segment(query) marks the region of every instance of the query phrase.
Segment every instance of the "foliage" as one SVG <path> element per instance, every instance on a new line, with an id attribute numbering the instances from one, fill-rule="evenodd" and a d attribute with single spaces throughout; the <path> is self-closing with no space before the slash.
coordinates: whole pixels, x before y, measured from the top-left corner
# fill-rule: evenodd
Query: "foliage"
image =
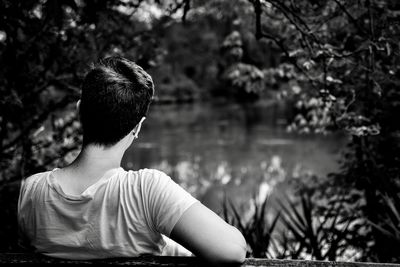
<path id="1" fill-rule="evenodd" d="M 331 175 L 324 185 L 319 185 L 321 192 L 329 187 L 329 194 L 321 197 L 325 201 L 339 197 L 347 201 L 346 205 L 359 208 L 355 212 L 363 222 L 369 221 L 377 227 L 365 227 L 356 239 L 367 242 L 356 242 L 364 252 L 364 260 L 385 261 L 398 261 L 398 244 L 382 232 L 383 227 L 387 227 L 387 220 L 381 220 L 386 216 L 389 205 L 384 196 L 399 191 L 400 130 L 396 115 L 400 113 L 400 95 L 397 89 L 400 84 L 400 59 L 399 55 L 400 7 L 398 1 L 363 0 L 359 1 L 301 1 L 251 0 L 247 2 L 252 6 L 254 21 L 239 25 L 242 33 L 248 30 L 253 31 L 261 46 L 268 46 L 270 50 L 279 51 L 280 57 L 268 65 L 259 63 L 254 59 L 246 58 L 246 62 L 257 62 L 256 66 L 263 70 L 265 82 L 270 85 L 285 81 L 289 85 L 281 88 L 279 95 L 288 98 L 293 103 L 294 109 L 292 123 L 287 127 L 290 131 L 328 133 L 333 130 L 344 130 L 352 137 L 347 151 L 343 153 L 341 171 Z M 287 76 L 282 74 L 282 66 L 290 66 Z M 247 8 L 243 13 L 237 13 L 242 18 L 249 15 Z"/>
<path id="2" fill-rule="evenodd" d="M 275 242 L 272 234 L 276 227 L 278 221 L 280 217 L 280 213 L 277 213 L 274 217 L 271 222 L 268 222 L 267 215 L 267 207 L 270 199 L 267 197 L 260 203 L 255 196 L 251 204 L 254 206 L 254 211 L 249 221 L 245 221 L 242 215 L 232 202 L 225 198 L 223 205 L 223 216 L 226 221 L 239 229 L 244 236 L 247 243 L 251 250 L 248 254 L 252 257 L 261 258 L 274 258 L 270 253 L 271 247 L 276 246 L 273 242 Z M 230 210 L 233 214 L 233 216 L 230 215 Z"/>
<path id="3" fill-rule="evenodd" d="M 82 78 L 90 63 L 95 61 L 99 58 L 111 55 L 121 55 L 133 60 L 145 68 L 155 66 L 162 60 L 163 54 L 157 43 L 157 36 L 153 31 L 160 31 L 165 24 L 172 20 L 171 16 L 179 10 L 186 8 L 186 3 L 171 1 L 167 5 L 158 1 L 150 2 L 157 8 L 164 11 L 162 16 L 150 21 L 143 19 L 152 15 L 150 7 L 146 1 L 126 1 L 114 0 L 98 1 L 88 0 L 76 1 L 72 0 L 46 1 L 35 0 L 29 1 L 7 1 L 0 2 L 0 92 L 1 96 L 0 105 L 0 186 L 2 197 L 11 192 L 18 192 L 18 181 L 34 173 L 46 170 L 68 163 L 81 144 L 79 123 L 76 116 L 75 104 L 79 97 L 79 88 Z M 11 224 L 15 226 L 16 198 L 10 198 L 11 203 L 6 204 L 6 199 L 2 198 L 0 207 L 7 209 L 5 213 L 13 215 L 2 221 L 0 227 L 7 230 Z M 5 236 L 9 234 L 15 239 L 15 232 L 2 232 L 1 249 L 10 249 Z M 17 188 L 8 190 L 10 184 Z"/>
<path id="4" fill-rule="evenodd" d="M 349 227 L 354 218 L 348 217 L 343 218 L 338 210 L 332 206 L 330 210 L 326 210 L 323 214 L 318 213 L 310 196 L 305 194 L 300 197 L 301 208 L 299 210 L 293 202 L 289 201 L 287 205 L 282 202 L 280 204 L 284 212 L 283 221 L 285 225 L 290 232 L 295 241 L 299 244 L 294 251 L 290 251 L 290 256 L 296 258 L 304 254 L 310 254 L 313 259 L 320 260 L 329 260 L 334 261 L 341 257 L 351 249 L 348 240 L 350 234 Z M 284 242 L 284 247 L 288 246 Z M 285 239 L 287 243 L 288 238 Z"/>
<path id="5" fill-rule="evenodd" d="M 352 137 L 348 149 L 343 155 L 341 172 L 331 175 L 323 187 L 331 190 L 330 194 L 321 198 L 343 197 L 350 205 L 359 202 L 360 219 L 366 219 L 378 226 L 387 225 L 381 219 L 388 204 L 382 196 L 399 190 L 399 165 L 400 153 L 399 138 L 400 130 L 395 117 L 399 112 L 400 95 L 397 89 L 400 83 L 399 46 L 399 1 L 342 1 L 338 0 L 318 2 L 314 1 L 269 1 L 252 0 L 255 18 L 255 34 L 260 40 L 265 40 L 282 51 L 283 55 L 281 60 L 292 65 L 296 71 L 295 76 L 298 93 L 290 94 L 295 104 L 294 120 L 289 129 L 304 132 L 326 132 L 337 129 L 346 130 Z M 359 245 L 364 252 L 364 260 L 385 261 L 398 261 L 398 245 L 376 228 L 367 228 L 360 238 L 366 238 L 370 240 Z M 345 198 L 346 195 L 353 195 L 352 190 L 362 193 L 358 198 Z"/>
<path id="6" fill-rule="evenodd" d="M 236 95 L 242 102 L 247 98 L 253 99 L 258 97 L 265 90 L 264 73 L 254 65 L 241 62 L 243 58 L 243 46 L 240 33 L 238 31 L 234 31 L 226 37 L 222 45 L 222 48 L 224 52 L 225 62 L 226 65 L 221 78 L 228 83 L 225 87 L 232 91 L 230 94 Z"/>
<path id="7" fill-rule="evenodd" d="M 332 261 L 353 259 L 359 255 L 359 251 L 353 247 L 351 243 L 352 233 L 352 226 L 356 221 L 356 217 L 342 217 L 340 212 L 335 212 L 338 208 L 334 207 L 321 213 L 318 208 L 309 195 L 305 194 L 300 196 L 300 207 L 294 201 L 286 197 L 286 202 L 278 200 L 279 205 L 274 208 L 270 205 L 269 209 L 265 209 L 270 201 L 269 196 L 260 202 L 254 197 L 252 203 L 254 206 L 254 211 L 249 221 L 243 220 L 243 216 L 235 205 L 226 198 L 224 202 L 223 217 L 231 224 L 238 228 L 243 234 L 249 246 L 249 255 L 253 257 L 265 257 L 272 258 L 330 260 Z M 341 203 L 337 202 L 340 210 Z"/>
<path id="8" fill-rule="evenodd" d="M 392 240 L 396 247 L 400 247 L 400 198 L 398 194 L 396 194 L 392 197 L 387 195 L 382 197 L 382 201 L 384 202 L 383 206 L 384 210 L 380 214 L 380 219 L 379 223 L 375 223 L 370 220 L 370 224 L 389 239 Z"/>
<path id="9" fill-rule="evenodd" d="M 0 95 L 0 181 L 2 185 L 16 181 L 32 173 L 48 169 L 66 162 L 79 146 L 79 124 L 74 114 L 74 103 L 79 97 L 79 86 L 88 63 L 108 55 L 117 54 L 133 59 L 147 69 L 168 63 L 170 68 L 159 68 L 159 72 L 169 71 L 159 80 L 170 94 L 183 99 L 191 98 L 197 86 L 193 81 L 201 85 L 219 85 L 212 80 L 225 78 L 229 85 L 253 99 L 269 88 L 278 90 L 278 99 L 285 98 L 293 104 L 293 117 L 288 129 L 292 131 L 326 133 L 335 130 L 345 130 L 351 137 L 348 149 L 342 156 L 341 170 L 315 186 L 313 200 L 327 204 L 318 206 L 318 214 L 332 213 L 330 220 L 343 220 L 353 213 L 363 226 L 352 232 L 352 244 L 363 251 L 363 260 L 392 262 L 400 260 L 398 253 L 398 192 L 400 188 L 400 125 L 397 117 L 400 112 L 400 68 L 399 1 L 393 0 L 306 1 L 250 0 L 231 1 L 223 0 L 143 1 L 107 0 L 5 1 L 0 2 Z M 297 235 L 312 233 L 313 217 L 311 202 L 304 200 L 302 215 L 294 220 L 283 217 Z M 302 245 L 320 258 L 331 257 L 320 249 L 322 242 L 329 242 L 314 232 L 314 236 Z M 311 220 L 312 224 L 302 224 L 300 229 L 294 227 L 304 219 Z M 332 235 L 333 245 L 339 247 L 339 235 Z M 345 211 L 333 209 L 339 200 Z M 222 47 L 218 57 L 219 43 Z"/>
<path id="10" fill-rule="evenodd" d="M 263 89 L 263 85 L 262 81 L 264 77 L 262 72 L 257 68 L 248 64 L 238 63 L 231 66 L 226 71 L 225 76 L 226 74 L 226 79 L 230 80 L 233 86 L 241 88 L 244 92 L 248 93 L 252 93 L 259 94 Z"/>

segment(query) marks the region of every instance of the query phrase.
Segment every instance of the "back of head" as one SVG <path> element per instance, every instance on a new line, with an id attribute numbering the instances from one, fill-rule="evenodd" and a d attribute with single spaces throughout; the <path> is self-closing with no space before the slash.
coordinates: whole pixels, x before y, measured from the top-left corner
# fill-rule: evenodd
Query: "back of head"
<path id="1" fill-rule="evenodd" d="M 142 117 L 146 115 L 154 92 L 154 86 L 151 77 L 139 66 L 133 62 L 121 57 L 109 57 L 102 60 L 92 68 L 86 76 L 83 83 L 82 90 L 80 110 L 80 115 L 83 131 L 83 145 L 93 144 L 97 145 L 110 146 L 118 142 L 130 132 L 138 124 Z"/>

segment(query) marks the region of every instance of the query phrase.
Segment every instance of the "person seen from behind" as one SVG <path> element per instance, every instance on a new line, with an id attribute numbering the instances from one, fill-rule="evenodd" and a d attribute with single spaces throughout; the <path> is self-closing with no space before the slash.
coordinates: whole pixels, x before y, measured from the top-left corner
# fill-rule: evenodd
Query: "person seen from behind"
<path id="1" fill-rule="evenodd" d="M 120 166 L 124 153 L 138 137 L 154 93 L 154 87 L 151 77 L 139 66 L 123 57 L 110 57 L 102 60 L 90 70 L 83 81 L 81 98 L 77 105 L 83 132 L 83 142 L 82 149 L 76 159 L 68 166 L 32 175 L 22 182 L 18 205 L 18 220 L 22 243 L 26 244 L 37 252 L 52 257 L 80 260 L 122 257 L 136 257 L 144 254 L 161 255 L 182 255 L 181 246 L 172 241 L 176 241 L 192 253 L 215 265 L 238 264 L 243 263 L 246 252 L 246 243 L 241 233 L 199 202 L 164 173 L 155 169 L 125 170 Z"/>

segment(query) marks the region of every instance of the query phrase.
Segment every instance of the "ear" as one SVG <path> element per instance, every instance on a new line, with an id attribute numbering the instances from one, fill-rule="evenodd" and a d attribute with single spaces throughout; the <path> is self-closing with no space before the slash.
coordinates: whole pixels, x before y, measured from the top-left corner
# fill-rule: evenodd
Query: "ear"
<path id="1" fill-rule="evenodd" d="M 139 122 L 135 127 L 132 132 L 132 134 L 133 134 L 135 138 L 137 138 L 139 133 L 140 132 L 143 121 L 147 118 L 146 117 L 142 117 L 142 118 Z"/>

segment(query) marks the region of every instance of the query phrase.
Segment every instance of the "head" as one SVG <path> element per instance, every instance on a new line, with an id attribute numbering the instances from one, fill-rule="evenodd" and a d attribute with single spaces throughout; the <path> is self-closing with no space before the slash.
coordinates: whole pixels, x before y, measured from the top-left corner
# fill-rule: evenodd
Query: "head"
<path id="1" fill-rule="evenodd" d="M 94 145 L 109 147 L 116 144 L 127 136 L 132 135 L 130 140 L 133 140 L 138 135 L 142 123 L 148 111 L 150 103 L 154 93 L 154 86 L 150 75 L 133 62 L 121 57 L 109 57 L 102 60 L 91 69 L 87 74 L 83 82 L 81 98 L 79 106 L 79 110 L 83 131 L 83 146 Z"/>

